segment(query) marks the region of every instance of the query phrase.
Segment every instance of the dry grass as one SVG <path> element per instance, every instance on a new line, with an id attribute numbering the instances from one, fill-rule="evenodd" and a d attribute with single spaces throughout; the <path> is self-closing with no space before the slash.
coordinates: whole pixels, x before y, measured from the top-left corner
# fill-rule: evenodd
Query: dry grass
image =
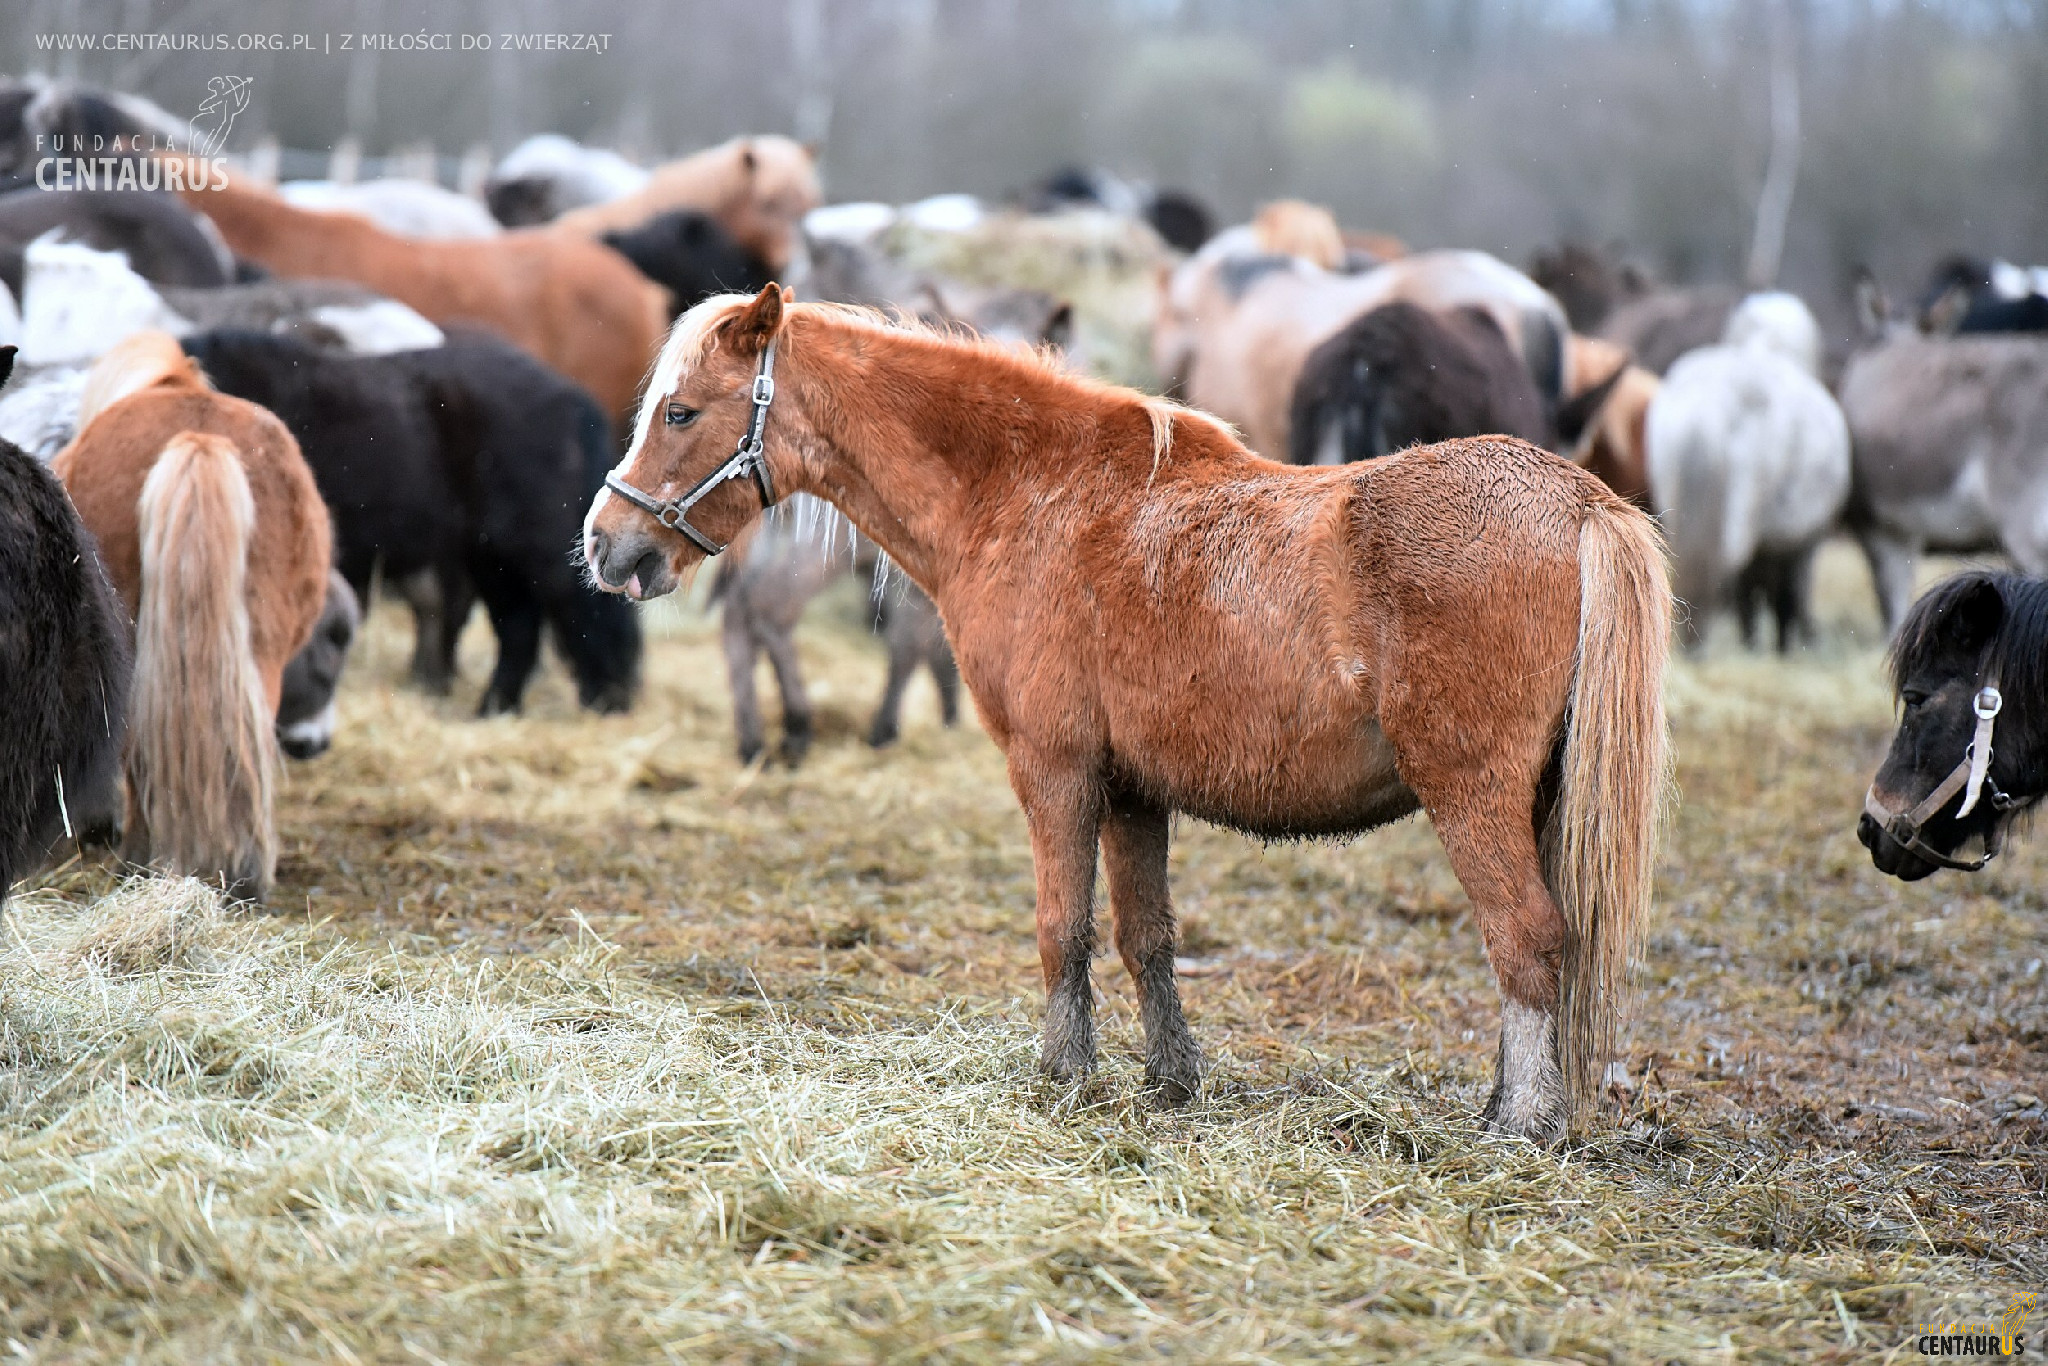
<path id="1" fill-rule="evenodd" d="M 0 1343 L 32 1359 L 249 1360 L 1355 1360 L 1858 1360 L 1910 1351 L 1909 1327 L 2048 1280 L 2043 1121 L 2047 840 L 2021 838 L 1991 872 L 1906 887 L 1878 877 L 1851 834 L 1853 812 L 1890 727 L 1856 565 L 1830 556 L 1828 644 L 1785 663 L 1720 648 L 1674 678 L 1682 795 L 1617 1126 L 1560 1155 L 1481 1137 L 1471 1125 L 1489 1070 L 1496 1000 L 1464 902 L 1426 826 L 1414 820 L 1351 845 L 1264 846 L 1191 824 L 1178 828 L 1173 872 L 1188 925 L 1188 1008 L 1215 1066 L 1203 1103 L 1173 1116 L 1142 1107 L 1132 994 L 1111 959 L 1101 971 L 1105 1072 L 1074 1094 L 1034 1076 L 1037 989 L 1027 842 L 993 747 L 971 727 L 944 733 L 921 683 L 899 749 L 875 756 L 855 738 L 881 680 L 880 649 L 859 634 L 850 585 L 804 628 L 825 725 L 805 769 L 741 772 L 733 758 L 715 631 L 689 609 L 661 612 L 646 703 L 630 718 L 583 718 L 552 671 L 520 720 L 466 720 L 489 642 L 466 639 L 468 695 L 437 704 L 403 689 L 404 623 L 380 610 L 347 683 L 337 750 L 290 776 L 277 917 L 220 912 L 193 883 L 118 884 L 108 865 L 66 868 L 13 904 L 0 970 Z"/>

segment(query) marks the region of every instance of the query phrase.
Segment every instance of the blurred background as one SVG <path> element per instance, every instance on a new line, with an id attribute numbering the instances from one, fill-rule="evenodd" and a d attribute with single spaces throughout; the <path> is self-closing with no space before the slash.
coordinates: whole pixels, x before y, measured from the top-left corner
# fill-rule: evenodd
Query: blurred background
<path id="1" fill-rule="evenodd" d="M 1863 262 L 1896 286 L 1917 284 L 1937 257 L 1958 250 L 2025 261 L 2048 257 L 2048 4 L 2038 0 L 909 0 L 591 0 L 573 5 L 521 0 L 13 0 L 0 9 L 0 60 L 11 72 L 38 71 L 146 94 L 176 112 L 193 108 L 212 74 L 253 75 L 254 103 L 236 127 L 235 146 L 271 134 L 287 149 L 325 150 L 350 135 L 372 156 L 433 146 L 446 167 L 481 145 L 501 154 L 527 134 L 550 129 L 652 161 L 744 132 L 785 131 L 818 145 L 829 197 L 899 202 L 950 189 L 1003 197 L 1067 163 L 1093 164 L 1202 195 L 1227 223 L 1283 193 L 1328 203 L 1347 225 L 1393 233 L 1414 244 L 1484 247 L 1517 262 L 1566 237 L 1614 247 L 1674 283 L 1743 279 L 1771 149 L 1774 108 L 1796 110 L 1797 162 L 1778 278 L 1834 322 L 1846 317 L 1850 273 Z M 499 34 L 509 31 L 608 34 L 604 52 L 54 51 L 53 33 L 274 33 Z"/>

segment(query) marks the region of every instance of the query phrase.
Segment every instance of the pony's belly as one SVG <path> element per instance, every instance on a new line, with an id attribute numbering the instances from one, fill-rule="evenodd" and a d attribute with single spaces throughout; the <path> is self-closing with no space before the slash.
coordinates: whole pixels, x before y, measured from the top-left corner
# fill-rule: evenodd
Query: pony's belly
<path id="1" fill-rule="evenodd" d="M 1118 775 L 1182 813 L 1258 835 L 1280 837 L 1337 834 L 1367 830 L 1412 813 L 1420 803 L 1398 772 L 1392 748 L 1376 721 L 1366 716 L 1351 723 L 1305 729 L 1287 725 L 1261 725 L 1249 718 L 1230 736 L 1201 735 L 1185 725 L 1142 746 L 1112 740 L 1112 764 Z"/>

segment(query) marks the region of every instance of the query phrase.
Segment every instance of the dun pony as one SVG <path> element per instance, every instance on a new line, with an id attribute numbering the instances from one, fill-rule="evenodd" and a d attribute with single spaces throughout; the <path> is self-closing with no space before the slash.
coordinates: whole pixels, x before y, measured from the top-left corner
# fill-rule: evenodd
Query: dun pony
<path id="1" fill-rule="evenodd" d="M 124 853 L 132 860 L 221 882 L 232 894 L 261 900 L 272 885 L 277 844 L 272 805 L 278 750 L 274 729 L 286 664 L 307 642 L 324 607 L 332 548 L 327 512 L 295 443 L 276 418 L 254 405 L 215 392 L 167 334 L 141 332 L 107 353 L 89 379 L 79 435 L 52 463 L 100 547 L 110 576 L 136 625 L 136 663 L 126 758 L 128 793 Z"/>
<path id="2" fill-rule="evenodd" d="M 1095 1063 L 1092 986 L 1098 849 L 1106 869 L 1117 949 L 1141 996 L 1148 1083 L 1170 1104 L 1197 1094 L 1202 1062 L 1180 1006 L 1167 858 L 1172 813 L 1183 812 L 1270 838 L 1348 835 L 1426 810 L 1470 899 L 1504 998 L 1499 1060 L 1486 1120 L 1495 1131 L 1552 1141 L 1589 1102 L 1604 1072 L 1627 971 L 1648 911 L 1666 748 L 1661 686 L 1672 609 L 1660 542 L 1651 520 L 1568 462 L 1510 438 L 1454 440 L 1351 466 L 1301 468 L 1256 458 L 1207 415 L 1060 372 L 1049 359 L 891 324 L 864 309 L 789 302 L 776 289 L 710 300 L 682 318 L 661 354 L 629 451 L 613 478 L 648 497 L 680 496 L 725 469 L 751 418 L 753 381 L 777 342 L 762 480 L 718 478 L 687 515 L 711 544 L 728 543 L 760 515 L 764 494 L 812 493 L 836 505 L 936 602 L 984 726 L 1003 751 L 1032 836 L 1039 950 L 1048 999 L 1041 1067 L 1057 1080 L 1076 1081 Z M 586 517 L 585 556 L 602 584 L 640 598 L 670 592 L 704 559 L 700 548 L 608 489 Z"/>

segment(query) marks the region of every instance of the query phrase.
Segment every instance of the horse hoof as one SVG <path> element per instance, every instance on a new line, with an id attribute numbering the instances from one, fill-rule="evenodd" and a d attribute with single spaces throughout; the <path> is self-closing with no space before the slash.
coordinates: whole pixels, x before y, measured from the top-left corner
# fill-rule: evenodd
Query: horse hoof
<path id="1" fill-rule="evenodd" d="M 869 747 L 880 750 L 894 744 L 899 738 L 898 732 L 894 728 L 886 729 L 878 727 L 871 731 L 868 740 Z"/>
<path id="2" fill-rule="evenodd" d="M 1501 1093 L 1497 1087 L 1479 1116 L 1482 1127 L 1489 1133 L 1501 1137 L 1522 1139 L 1546 1148 L 1555 1145 L 1565 1137 L 1566 1127 L 1564 1113 L 1561 1107 L 1553 1111 L 1513 1115 L 1506 1114 Z"/>
<path id="3" fill-rule="evenodd" d="M 1191 1079 L 1158 1075 L 1148 1071 L 1145 1081 L 1147 1096 L 1153 1108 L 1162 1111 L 1178 1110 L 1186 1107 L 1197 1098 L 1199 1082 Z"/>

